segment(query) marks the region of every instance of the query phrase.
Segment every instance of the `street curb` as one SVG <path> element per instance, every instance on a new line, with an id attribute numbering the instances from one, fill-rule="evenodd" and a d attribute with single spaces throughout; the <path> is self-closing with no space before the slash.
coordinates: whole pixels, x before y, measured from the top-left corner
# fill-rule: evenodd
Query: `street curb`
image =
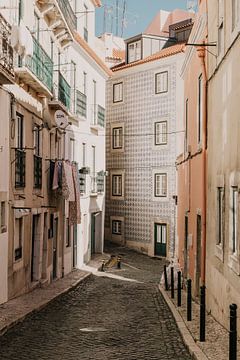
<path id="1" fill-rule="evenodd" d="M 199 347 L 194 340 L 184 321 L 165 291 L 160 285 L 158 286 L 159 290 L 171 311 L 173 316 L 174 317 L 179 330 L 185 344 L 190 354 L 194 360 L 208 360 L 208 358 Z"/>
<path id="2" fill-rule="evenodd" d="M 31 315 L 40 311 L 55 300 L 61 296 L 69 292 L 75 288 L 82 282 L 92 275 L 91 271 L 90 273 L 87 273 L 79 279 L 77 280 L 69 286 L 62 291 L 57 294 L 53 297 L 52 298 L 45 301 L 35 308 L 20 316 L 15 320 L 14 320 L 10 323 L 0 328 L 0 337 L 2 336 L 8 331 L 12 328 L 19 323 L 23 322 L 25 319 Z"/>

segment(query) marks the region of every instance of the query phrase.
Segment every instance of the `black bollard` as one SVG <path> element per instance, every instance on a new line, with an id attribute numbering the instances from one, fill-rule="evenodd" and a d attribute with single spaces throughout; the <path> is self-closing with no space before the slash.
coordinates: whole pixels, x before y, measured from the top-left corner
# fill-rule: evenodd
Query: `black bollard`
<path id="1" fill-rule="evenodd" d="M 117 268 L 120 269 L 121 269 L 121 259 L 120 255 L 117 259 Z"/>
<path id="2" fill-rule="evenodd" d="M 237 360 L 237 305 L 235 304 L 231 304 L 230 307 L 230 323 L 229 342 L 229 360 Z"/>
<path id="3" fill-rule="evenodd" d="M 200 287 L 200 342 L 205 342 L 205 337 L 206 319 L 206 299 L 205 301 L 206 293 L 206 288 L 204 285 Z"/>
<path id="4" fill-rule="evenodd" d="M 174 268 L 172 265 L 171 270 L 171 298 L 174 299 Z"/>
<path id="5" fill-rule="evenodd" d="M 181 271 L 178 271 L 178 290 L 177 294 L 178 292 L 177 306 L 180 307 L 181 305 Z"/>
<path id="6" fill-rule="evenodd" d="M 187 281 L 187 321 L 191 321 L 192 319 L 192 293 L 191 295 L 192 289 L 192 281 L 193 280 L 189 279 Z"/>
<path id="7" fill-rule="evenodd" d="M 102 260 L 101 271 L 104 272 L 105 260 Z"/>
<path id="8" fill-rule="evenodd" d="M 167 267 L 168 266 L 164 265 L 164 275 L 165 285 L 165 289 L 167 292 L 169 288 L 168 287 L 167 272 Z"/>

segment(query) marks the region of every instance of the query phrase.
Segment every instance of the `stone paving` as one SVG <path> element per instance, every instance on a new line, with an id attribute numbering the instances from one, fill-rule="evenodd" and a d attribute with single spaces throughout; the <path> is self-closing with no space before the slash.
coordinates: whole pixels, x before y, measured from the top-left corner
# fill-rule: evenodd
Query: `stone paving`
<path id="1" fill-rule="evenodd" d="M 114 278 L 100 277 L 92 275 L 72 290 L 53 301 L 39 312 L 35 312 L 0 338 L 0 360 L 33 360 L 37 359 L 42 360 L 46 359 L 51 360 L 57 359 L 66 360 L 144 360 L 190 360 L 191 358 L 185 347 L 172 315 L 157 286 L 165 262 L 157 259 L 151 259 L 147 257 L 125 249 L 112 248 L 108 251 L 117 253 L 121 252 L 123 261 L 121 270 L 109 269 L 106 275 L 110 274 Z M 126 279 L 119 280 L 113 276 L 118 275 Z M 134 279 L 138 282 L 131 282 L 127 279 Z"/>

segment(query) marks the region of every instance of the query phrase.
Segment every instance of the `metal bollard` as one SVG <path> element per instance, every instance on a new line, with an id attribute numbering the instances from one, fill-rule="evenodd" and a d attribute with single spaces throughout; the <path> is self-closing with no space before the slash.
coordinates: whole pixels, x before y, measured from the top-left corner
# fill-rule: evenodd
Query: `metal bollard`
<path id="1" fill-rule="evenodd" d="M 105 260 L 102 260 L 101 271 L 104 272 Z"/>
<path id="2" fill-rule="evenodd" d="M 168 266 L 164 265 L 164 274 L 165 286 L 165 290 L 168 291 L 169 290 L 167 276 L 167 267 Z"/>
<path id="3" fill-rule="evenodd" d="M 174 268 L 172 265 L 171 270 L 171 298 L 174 299 Z"/>
<path id="4" fill-rule="evenodd" d="M 206 319 L 206 288 L 204 285 L 200 287 L 200 342 L 205 342 L 205 337 Z"/>
<path id="5" fill-rule="evenodd" d="M 181 305 L 181 271 L 178 271 L 178 290 L 177 294 L 178 294 L 177 302 L 177 306 L 180 307 Z"/>
<path id="6" fill-rule="evenodd" d="M 189 279 L 187 281 L 187 321 L 191 321 L 192 319 L 192 293 L 191 295 L 192 291 L 192 281 L 193 280 Z"/>
<path id="7" fill-rule="evenodd" d="M 121 269 L 121 259 L 120 255 L 117 259 L 117 268 L 120 269 Z"/>
<path id="8" fill-rule="evenodd" d="M 230 322 L 229 341 L 229 360 L 237 360 L 237 305 L 235 304 L 231 304 L 230 307 Z"/>

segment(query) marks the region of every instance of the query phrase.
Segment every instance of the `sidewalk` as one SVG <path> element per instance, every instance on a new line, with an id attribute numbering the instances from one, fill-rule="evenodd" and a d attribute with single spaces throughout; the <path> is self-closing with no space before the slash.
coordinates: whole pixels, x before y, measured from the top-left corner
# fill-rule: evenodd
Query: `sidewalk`
<path id="1" fill-rule="evenodd" d="M 23 320 L 28 315 L 35 311 L 38 311 L 44 307 L 49 303 L 59 296 L 69 291 L 90 276 L 92 272 L 98 270 L 102 264 L 102 260 L 109 257 L 105 254 L 97 254 L 94 259 L 89 262 L 87 267 L 88 271 L 84 270 L 74 270 L 63 278 L 59 279 L 55 281 L 50 284 L 39 287 L 28 293 L 11 300 L 4 304 L 0 305 L 0 336 L 4 334 L 6 331 L 17 323 Z"/>
<path id="2" fill-rule="evenodd" d="M 206 313 L 206 342 L 199 342 L 200 306 L 196 302 L 192 301 L 192 321 L 188 322 L 187 320 L 187 296 L 186 291 L 182 290 L 182 306 L 177 308 L 177 292 L 175 289 L 175 299 L 171 299 L 171 291 L 166 292 L 163 287 L 159 286 L 160 291 L 164 297 L 172 312 L 184 340 L 188 348 L 194 359 L 201 360 L 224 360 L 228 359 L 229 335 L 228 331 L 222 326 L 210 315 Z M 237 358 L 240 358 L 240 338 L 238 341 L 238 351 Z"/>

